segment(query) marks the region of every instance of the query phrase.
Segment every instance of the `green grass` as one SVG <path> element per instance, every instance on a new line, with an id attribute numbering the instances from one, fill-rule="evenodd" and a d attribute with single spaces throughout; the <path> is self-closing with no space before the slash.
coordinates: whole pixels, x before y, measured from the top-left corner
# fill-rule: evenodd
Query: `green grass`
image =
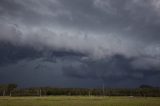
<path id="1" fill-rule="evenodd" d="M 71 96 L 52 96 L 50 97 L 0 97 L 0 106 L 160 106 L 160 98 L 154 98 L 148 97 L 150 98 L 134 97 L 95 97 Z"/>

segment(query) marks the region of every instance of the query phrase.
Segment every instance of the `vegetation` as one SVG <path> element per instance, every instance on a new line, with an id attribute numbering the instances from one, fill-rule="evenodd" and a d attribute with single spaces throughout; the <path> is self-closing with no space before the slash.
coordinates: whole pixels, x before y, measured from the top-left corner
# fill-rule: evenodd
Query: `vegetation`
<path id="1" fill-rule="evenodd" d="M 127 89 L 121 88 L 120 89 L 102 88 L 91 89 L 85 88 L 58 88 L 48 87 L 28 88 L 17 88 L 17 84 L 8 84 L 6 85 L 0 85 L 0 106 L 160 106 L 160 88 L 146 85 L 143 85 L 138 88 L 133 89 L 125 88 Z"/>
<path id="2" fill-rule="evenodd" d="M 117 89 L 106 88 L 102 89 L 98 88 L 91 89 L 87 88 L 58 88 L 48 87 L 30 88 L 17 88 L 17 85 L 15 84 L 10 84 L 6 85 L 0 85 L 0 96 L 45 96 L 58 95 L 75 96 L 130 96 L 153 97 L 160 97 L 160 88 L 158 87 L 154 87 L 146 85 L 142 85 L 138 88 L 131 89 L 127 88 L 115 88 Z"/>
<path id="3" fill-rule="evenodd" d="M 11 96 L 12 92 L 17 88 L 17 85 L 15 84 L 7 84 L 3 85 L 0 85 L 0 96 L 4 96 L 9 95 Z"/>
<path id="4" fill-rule="evenodd" d="M 50 96 L 48 97 L 0 97 L 0 106 L 160 106 L 160 98 L 156 97 L 150 97 L 146 98 L 142 97 L 107 97 L 90 96 Z"/>

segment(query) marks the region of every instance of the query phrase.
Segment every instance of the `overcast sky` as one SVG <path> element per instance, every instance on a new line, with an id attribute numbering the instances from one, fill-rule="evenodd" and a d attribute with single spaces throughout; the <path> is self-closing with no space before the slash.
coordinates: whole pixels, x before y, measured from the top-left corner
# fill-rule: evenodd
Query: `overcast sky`
<path id="1" fill-rule="evenodd" d="M 160 9 L 160 0 L 0 0 L 0 83 L 16 83 L 22 87 L 35 86 L 75 87 L 101 87 L 103 83 L 107 87 L 136 87 L 142 84 L 146 84 L 156 86 L 160 86 Z"/>

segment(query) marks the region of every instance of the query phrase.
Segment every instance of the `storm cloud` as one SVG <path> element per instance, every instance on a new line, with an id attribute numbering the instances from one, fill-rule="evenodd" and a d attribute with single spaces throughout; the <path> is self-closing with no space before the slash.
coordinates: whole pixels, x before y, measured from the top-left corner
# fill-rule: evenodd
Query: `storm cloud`
<path id="1" fill-rule="evenodd" d="M 47 78 L 50 72 L 59 73 L 59 79 L 63 80 L 61 84 L 62 87 L 64 82 L 67 79 L 75 83 L 72 79 L 76 79 L 80 83 L 76 85 L 83 87 L 82 80 L 88 80 L 93 87 L 100 82 L 105 82 L 112 86 L 115 81 L 120 80 L 121 82 L 115 84 L 119 85 L 130 86 L 129 81 L 133 82 L 136 85 L 143 83 L 147 83 L 157 85 L 160 74 L 160 11 L 159 13 L 160 5 L 160 0 L 120 0 L 116 1 L 110 0 L 89 0 L 85 1 L 79 0 L 16 0 L 1 0 L 0 3 L 0 66 L 0 72 L 3 76 L 5 70 L 6 75 L 0 82 L 5 82 L 12 73 L 10 70 L 11 65 L 15 66 L 13 70 L 20 70 L 21 64 L 24 64 L 26 68 L 24 73 L 28 73 L 29 76 L 35 70 L 40 70 L 41 66 L 45 66 L 46 74 L 44 84 L 52 80 Z M 34 62 L 36 68 L 31 68 L 33 64 L 28 64 Z M 41 78 L 40 72 L 37 77 Z M 15 79 L 22 79 L 19 76 Z M 113 79 L 108 83 L 108 79 Z M 17 82 L 23 85 L 23 82 Z M 16 74 L 18 76 L 23 75 L 21 74 Z M 39 83 L 43 81 L 43 78 Z M 83 86 L 87 86 L 87 83 Z M 98 82 L 95 84 L 92 82 Z M 47 71 L 52 69 L 52 71 Z"/>

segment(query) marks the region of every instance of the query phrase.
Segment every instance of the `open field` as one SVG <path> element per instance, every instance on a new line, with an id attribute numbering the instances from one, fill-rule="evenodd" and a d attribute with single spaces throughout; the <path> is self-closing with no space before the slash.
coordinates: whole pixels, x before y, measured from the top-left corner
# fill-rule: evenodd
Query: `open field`
<path id="1" fill-rule="evenodd" d="M 0 97 L 0 106 L 160 106 L 160 98 L 148 97 L 149 98 L 135 97 L 97 97 L 73 96 L 52 96 L 48 97 Z"/>

